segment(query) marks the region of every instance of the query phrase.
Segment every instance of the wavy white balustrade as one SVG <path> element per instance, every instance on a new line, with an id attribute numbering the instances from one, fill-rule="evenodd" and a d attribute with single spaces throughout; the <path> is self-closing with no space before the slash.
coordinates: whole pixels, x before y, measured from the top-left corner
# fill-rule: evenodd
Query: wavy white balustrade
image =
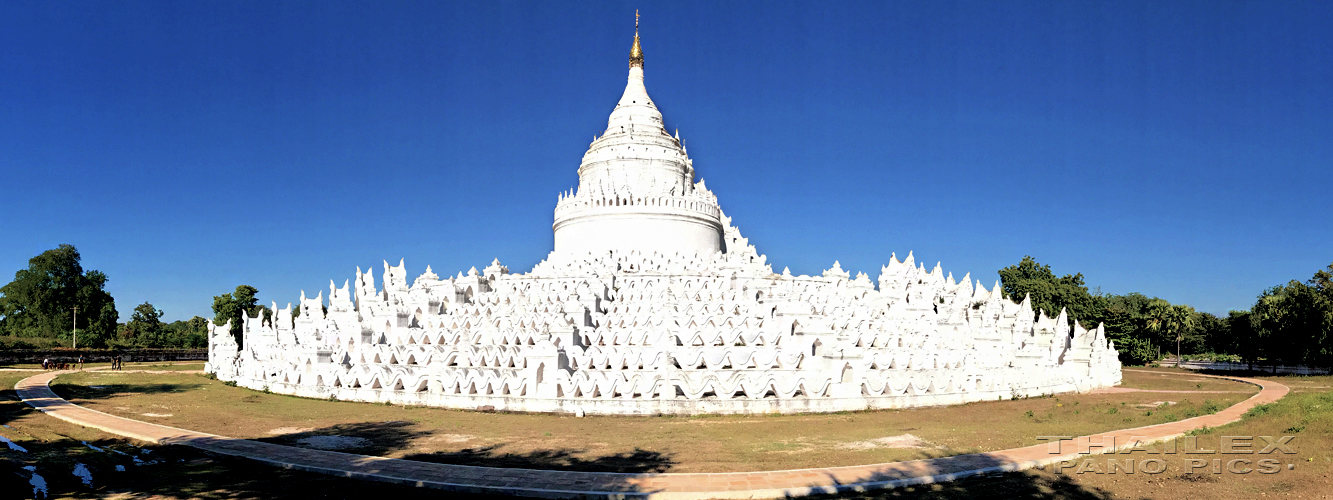
<path id="1" fill-rule="evenodd" d="M 514 411 L 578 411 L 611 414 L 673 414 L 836 411 L 945 404 L 1083 390 L 1118 384 L 1121 375 L 1117 354 L 1101 328 L 1087 329 L 1060 314 L 1053 318 L 1002 297 L 1001 291 L 916 266 L 911 255 L 903 262 L 891 257 L 875 285 L 863 273 L 854 279 L 836 265 L 821 276 L 777 274 L 754 253 L 697 255 L 611 252 L 604 257 L 553 253 L 526 275 L 511 274 L 500 263 L 445 279 L 428 272 L 408 286 L 403 265 L 384 267 L 384 290 L 376 289 L 373 275 L 358 272 L 355 289 L 330 287 L 327 311 L 322 292 L 312 299 L 303 296 L 299 315 L 282 308 L 270 322 L 256 317 L 244 323 L 241 350 L 225 326 L 211 328 L 209 371 L 248 387 L 311 397 L 463 408 L 491 407 Z M 728 219 L 728 233 L 734 243 L 742 239 Z"/>

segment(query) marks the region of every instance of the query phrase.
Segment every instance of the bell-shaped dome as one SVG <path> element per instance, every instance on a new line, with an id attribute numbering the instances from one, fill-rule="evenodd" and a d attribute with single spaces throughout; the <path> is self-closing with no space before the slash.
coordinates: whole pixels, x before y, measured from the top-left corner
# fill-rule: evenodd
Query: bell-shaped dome
<path id="1" fill-rule="evenodd" d="M 721 247 L 722 224 L 715 197 L 695 181 L 692 163 L 678 138 L 666 132 L 662 115 L 648 94 L 644 82 L 643 54 L 636 27 L 625 91 L 608 119 L 606 130 L 590 144 L 578 170 L 580 180 L 577 191 L 561 195 L 556 208 L 554 229 L 556 251 L 597 251 L 608 249 L 629 249 L 671 251 L 718 251 Z"/>

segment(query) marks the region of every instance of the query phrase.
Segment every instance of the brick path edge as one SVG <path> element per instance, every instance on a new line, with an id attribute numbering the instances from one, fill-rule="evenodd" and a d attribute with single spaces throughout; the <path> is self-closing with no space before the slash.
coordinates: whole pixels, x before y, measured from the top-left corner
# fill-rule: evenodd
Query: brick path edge
<path id="1" fill-rule="evenodd" d="M 292 447 L 192 431 L 120 417 L 78 406 L 57 396 L 49 387 L 50 380 L 70 371 L 42 373 L 17 382 L 14 388 L 23 401 L 47 415 L 76 424 L 148 443 L 182 445 L 224 455 L 242 457 L 285 468 L 364 480 L 371 480 L 450 491 L 546 498 L 576 498 L 689 500 L 755 498 L 779 498 L 824 493 L 873 490 L 952 481 L 969 477 L 1019 471 L 1143 444 L 1174 439 L 1201 427 L 1216 427 L 1240 420 L 1251 407 L 1276 401 L 1290 392 L 1286 386 L 1268 380 L 1181 373 L 1189 376 L 1228 379 L 1260 386 L 1256 395 L 1216 413 L 1173 422 L 1079 437 L 1061 442 L 1057 452 L 1047 444 L 984 453 L 879 464 L 795 470 L 722 473 L 610 473 L 517 469 L 441 464 Z M 1114 446 L 1090 449 L 1109 442 Z"/>

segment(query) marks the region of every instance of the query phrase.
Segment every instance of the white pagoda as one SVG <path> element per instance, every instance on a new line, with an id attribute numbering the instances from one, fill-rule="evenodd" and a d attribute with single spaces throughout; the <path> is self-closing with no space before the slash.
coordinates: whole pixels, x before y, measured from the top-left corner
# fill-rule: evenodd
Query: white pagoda
<path id="1" fill-rule="evenodd" d="M 384 265 L 379 287 L 369 269 L 339 289 L 331 281 L 328 298 L 302 296 L 296 316 L 290 304 L 270 318 L 245 319 L 240 339 L 230 334 L 231 324 L 210 328 L 208 372 L 246 387 L 307 397 L 456 408 L 589 414 L 662 414 L 823 412 L 938 405 L 1087 390 L 1119 384 L 1122 366 L 1103 330 L 1068 322 L 1064 310 L 1054 317 L 1003 297 L 998 283 L 991 288 L 917 265 L 910 253 L 903 262 L 892 256 L 875 282 L 862 272 L 853 278 L 836 263 L 818 277 L 776 273 L 720 209 L 716 197 L 699 180 L 678 136 L 670 135 L 644 85 L 643 57 L 636 23 L 627 84 L 603 134 L 593 140 L 580 165 L 578 189 L 559 194 L 554 216 L 554 250 L 527 274 L 513 274 L 499 263 L 444 278 L 428 270 L 409 282 L 404 265 Z"/>

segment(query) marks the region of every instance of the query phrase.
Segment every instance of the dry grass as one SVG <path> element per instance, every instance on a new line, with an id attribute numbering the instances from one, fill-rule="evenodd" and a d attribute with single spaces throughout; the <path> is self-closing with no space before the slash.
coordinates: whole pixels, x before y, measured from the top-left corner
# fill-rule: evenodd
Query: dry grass
<path id="1" fill-rule="evenodd" d="M 200 361 L 165 361 L 159 362 L 125 363 L 122 370 L 170 371 L 202 371 L 206 362 Z"/>
<path id="2" fill-rule="evenodd" d="M 1215 411 L 1242 400 L 1257 390 L 1252 385 L 1223 381 L 1216 387 L 1243 392 L 1219 394 L 1152 393 L 1080 394 L 1012 401 L 983 402 L 951 407 L 790 416 L 602 417 L 491 413 L 314 400 L 270 394 L 225 385 L 204 376 L 88 372 L 60 377 L 52 388 L 73 402 L 113 414 L 222 435 L 293 444 L 316 434 L 367 438 L 372 445 L 347 451 L 438 462 L 572 470 L 706 472 L 790 469 L 886 462 L 1037 445 L 1036 436 L 1085 434 L 1166 422 Z M 1155 383 L 1157 375 L 1126 373 L 1127 386 Z M 888 439 L 911 433 L 917 440 Z M 1157 409 L 1164 398 L 1176 404 Z"/>
<path id="3" fill-rule="evenodd" d="M 391 498 L 397 499 L 442 498 L 438 491 L 362 481 L 288 470 L 243 459 L 229 458 L 183 447 L 144 446 L 96 430 L 75 425 L 44 415 L 18 400 L 12 384 L 32 374 L 0 371 L 0 434 L 28 451 L 22 453 L 0 443 L 0 498 L 32 498 L 31 474 L 23 467 L 31 467 L 46 480 L 49 498 L 222 499 Z M 92 485 L 86 485 L 72 474 L 76 464 L 83 464 L 92 476 Z"/>
<path id="4" fill-rule="evenodd" d="M 0 421 L 9 426 L 0 431 L 31 451 L 25 455 L 0 448 L 0 488 L 7 492 L 31 491 L 18 467 L 33 464 L 48 480 L 56 498 L 350 498 L 366 496 L 402 498 L 441 498 L 439 492 L 302 473 L 175 447 L 154 448 L 156 456 L 167 458 L 159 464 L 112 472 L 117 455 L 92 452 L 78 441 L 134 453 L 135 447 L 100 432 L 67 424 L 34 411 L 15 399 L 11 383 L 29 374 L 0 372 Z M 1181 456 L 1171 457 L 1167 471 L 1160 474 L 1055 474 L 1050 470 L 1016 473 L 864 494 L 839 495 L 833 498 L 917 499 L 1020 498 L 1084 499 L 1193 498 L 1243 499 L 1264 498 L 1326 498 L 1332 490 L 1333 450 L 1333 377 L 1275 377 L 1293 389 L 1291 395 L 1236 424 L 1198 434 L 1200 446 L 1215 449 L 1220 435 L 1295 435 L 1294 469 L 1270 475 L 1183 475 Z M 322 403 L 317 410 L 380 418 L 393 414 L 419 430 L 418 415 L 466 413 L 346 403 L 315 402 L 264 394 L 223 386 L 203 377 L 185 374 L 159 377 L 157 390 L 182 390 L 156 394 L 208 394 L 210 403 L 227 392 L 257 402 L 219 406 L 217 410 L 273 403 L 287 411 L 297 408 L 288 401 Z M 476 418 L 507 424 L 518 418 L 544 417 L 572 436 L 587 422 L 634 421 L 681 427 L 713 435 L 711 429 L 739 424 L 741 420 L 722 417 L 699 419 L 609 419 L 472 413 Z M 979 404 L 953 408 L 971 416 L 987 409 L 1015 421 L 1014 413 L 1056 404 L 1054 398 Z M 433 431 L 429 436 L 439 442 L 476 443 L 477 433 L 462 432 L 467 422 L 455 419 L 456 432 Z M 771 419 L 816 422 L 852 418 L 856 428 L 879 420 L 859 419 L 872 413 L 808 417 L 759 417 L 750 421 Z M 94 475 L 94 487 L 84 487 L 68 473 L 74 461 L 88 464 Z M 1076 401 L 1080 417 L 1087 416 L 1086 408 L 1100 406 L 1081 396 L 1061 397 L 1058 409 L 1065 411 Z M 906 415 L 919 423 L 939 409 L 879 413 Z M 118 392 L 111 398 L 91 398 L 87 401 L 146 398 L 149 393 Z M 1126 385 L 1150 387 L 1149 380 L 1127 372 Z M 887 428 L 859 435 L 891 436 L 905 433 Z M 809 434 L 769 439 L 779 443 L 814 437 Z M 319 421 L 321 416 L 290 417 L 286 419 Z M 390 428 L 406 426 L 366 420 Z M 849 443 L 857 433 L 844 428 Z M 132 382 L 127 373 L 119 382 Z M 1179 412 L 1185 407 L 1176 405 L 1170 411 Z M 307 425 L 288 425 L 298 431 Z M 254 411 L 236 418 L 252 418 Z M 921 436 L 916 428 L 908 433 Z M 201 388 L 187 389 L 202 382 Z"/>
<path id="5" fill-rule="evenodd" d="M 1196 498 L 1249 500 L 1257 498 L 1288 498 L 1309 499 L 1333 497 L 1333 396 L 1329 389 L 1333 377 L 1260 377 L 1280 382 L 1293 390 L 1290 394 L 1278 402 L 1255 409 L 1241 422 L 1196 433 L 1198 448 L 1220 452 L 1187 456 L 1150 455 L 1138 452 L 1117 457 L 1138 459 L 1160 457 L 1167 458 L 1168 467 L 1163 473 L 1152 475 L 1101 474 L 1091 473 L 1073 475 L 1073 484 L 1081 488 L 1112 492 L 1116 498 Z M 1220 446 L 1221 436 L 1285 436 L 1295 436 L 1289 444 L 1296 454 L 1223 454 Z M 1222 468 L 1220 474 L 1213 474 L 1211 469 L 1198 470 L 1193 474 L 1184 474 L 1186 458 L 1219 459 L 1223 465 L 1234 459 L 1258 460 L 1264 458 L 1278 459 L 1282 470 L 1272 474 L 1257 473 L 1233 474 Z M 1055 476 L 1049 472 L 1042 472 L 1048 479 Z"/>
<path id="6" fill-rule="evenodd" d="M 1233 381 L 1201 376 L 1195 372 L 1172 368 L 1147 369 L 1141 368 L 1130 368 L 1124 370 L 1124 380 L 1120 387 L 1134 388 L 1146 390 L 1213 391 L 1239 391 L 1254 392 L 1253 386 Z"/>
<path id="7" fill-rule="evenodd" d="M 1222 454 L 1166 455 L 1141 452 L 1113 457 L 1120 460 L 1129 459 L 1164 458 L 1167 466 L 1162 473 L 1108 474 L 1105 467 L 1108 456 L 1091 457 L 1103 468 L 1101 473 L 1093 471 L 1077 474 L 1075 469 L 1064 469 L 1058 475 L 1051 468 L 967 479 L 959 481 L 866 493 L 812 497 L 812 500 L 843 499 L 1055 499 L 1078 500 L 1135 499 L 1188 499 L 1251 500 L 1265 498 L 1319 499 L 1333 498 L 1333 430 L 1333 377 L 1260 376 L 1286 385 L 1293 390 L 1287 397 L 1250 413 L 1240 422 L 1195 433 L 1199 449 L 1220 451 L 1220 436 L 1296 436 L 1290 443 L 1296 454 Z M 1257 472 L 1212 474 L 1211 467 L 1185 475 L 1184 468 L 1187 458 L 1219 459 L 1223 465 L 1236 458 L 1256 461 L 1263 458 L 1277 458 L 1282 466 L 1277 473 L 1263 474 Z M 1175 382 L 1161 381 L 1164 385 L 1146 385 L 1175 391 Z M 1148 384 L 1145 380 L 1126 381 L 1131 385 Z M 1160 369 L 1152 371 L 1170 373 L 1175 370 Z"/>

